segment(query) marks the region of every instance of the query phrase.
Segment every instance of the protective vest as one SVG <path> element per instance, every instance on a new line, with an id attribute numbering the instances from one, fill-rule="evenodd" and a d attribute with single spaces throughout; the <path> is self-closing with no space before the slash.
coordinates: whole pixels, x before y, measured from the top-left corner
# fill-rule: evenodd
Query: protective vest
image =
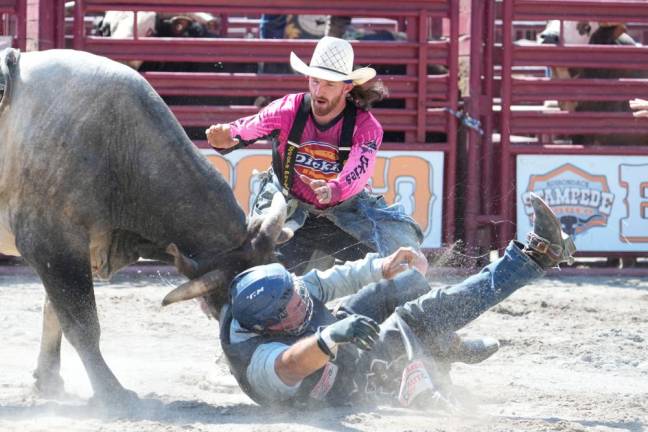
<path id="1" fill-rule="evenodd" d="M 258 335 L 239 343 L 231 344 L 230 339 L 231 326 L 233 319 L 230 307 L 226 306 L 221 313 L 220 332 L 221 345 L 229 364 L 230 370 L 245 393 L 256 402 L 262 405 L 267 405 L 272 402 L 256 393 L 248 381 L 246 372 L 255 351 L 260 345 L 273 342 L 279 342 L 290 346 L 302 338 L 315 334 L 319 326 L 325 326 L 337 321 L 323 303 L 317 299 L 313 299 L 313 314 L 310 326 L 301 336 L 289 336 L 273 337 Z M 352 382 L 356 364 L 359 356 L 358 349 L 351 344 L 340 346 L 336 359 L 330 363 L 334 366 L 328 365 L 312 374 L 303 380 L 296 395 L 290 403 L 295 404 L 311 404 L 338 405 L 346 403 L 353 392 L 349 391 L 348 384 Z M 333 376 L 331 369 L 335 369 Z"/>

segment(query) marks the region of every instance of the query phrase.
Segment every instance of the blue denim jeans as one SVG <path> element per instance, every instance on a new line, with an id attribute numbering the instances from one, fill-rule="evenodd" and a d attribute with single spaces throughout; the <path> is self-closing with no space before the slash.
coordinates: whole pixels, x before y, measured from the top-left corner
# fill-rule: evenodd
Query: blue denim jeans
<path id="1" fill-rule="evenodd" d="M 363 191 L 346 201 L 325 211 L 325 216 L 341 229 L 383 256 L 387 256 L 395 251 L 400 247 L 411 247 L 419 251 L 423 236 L 419 226 L 411 217 L 406 214 L 400 204 L 387 205 L 382 196 L 373 194 Z"/>
<path id="2" fill-rule="evenodd" d="M 383 256 L 387 256 L 402 246 L 408 246 L 418 250 L 423 237 L 419 226 L 412 218 L 405 213 L 400 205 L 387 205 L 381 196 L 368 193 L 363 191 L 348 200 L 337 205 L 323 210 L 317 209 L 313 206 L 291 197 L 287 197 L 288 211 L 288 221 L 292 221 L 293 226 L 302 227 L 308 218 L 318 217 L 327 219 L 336 227 L 356 240 Z M 254 200 L 254 205 L 250 213 L 260 215 L 269 207 L 275 193 L 281 190 L 278 180 L 271 172 L 261 173 L 262 185 L 258 194 Z M 299 240 L 299 230 L 288 244 Z M 331 232 L 323 232 L 322 237 L 331 237 Z M 360 259 L 360 256 L 348 259 Z M 312 243 L 308 246 L 314 247 Z"/>
<path id="3" fill-rule="evenodd" d="M 454 286 L 431 289 L 424 277 L 414 270 L 403 272 L 390 281 L 384 280 L 367 286 L 345 300 L 340 307 L 344 311 L 368 316 L 380 323 L 387 319 L 395 310 L 423 341 L 431 341 L 462 328 L 493 306 L 505 299 L 519 288 L 545 274 L 544 270 L 524 252 L 520 243 L 513 241 L 507 247 L 503 256 L 480 271 Z"/>
<path id="4" fill-rule="evenodd" d="M 435 338 L 462 328 L 493 306 L 504 300 L 519 288 L 544 275 L 544 270 L 523 251 L 520 243 L 513 241 L 507 247 L 503 256 L 496 261 L 483 268 L 480 272 L 469 277 L 460 283 L 451 287 L 434 289 L 416 299 L 408 301 L 396 308 L 396 312 L 409 324 L 417 335 L 425 340 L 429 337 Z M 402 282 L 395 278 L 396 283 L 411 283 L 411 276 L 404 273 Z"/>

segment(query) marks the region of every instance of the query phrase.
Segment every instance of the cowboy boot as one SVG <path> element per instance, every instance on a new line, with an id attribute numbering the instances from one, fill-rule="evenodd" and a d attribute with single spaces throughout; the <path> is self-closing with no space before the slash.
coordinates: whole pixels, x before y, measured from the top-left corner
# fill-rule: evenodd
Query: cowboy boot
<path id="1" fill-rule="evenodd" d="M 452 332 L 444 336 L 443 343 L 439 344 L 440 352 L 440 360 L 450 363 L 459 362 L 470 364 L 477 364 L 487 359 L 499 350 L 500 345 L 498 340 L 490 337 L 482 337 L 468 338 L 460 336 L 456 332 Z M 441 342 L 437 337 L 437 343 Z"/>
<path id="2" fill-rule="evenodd" d="M 560 222 L 549 206 L 536 194 L 532 193 L 530 195 L 535 217 L 534 222 L 533 231 L 528 234 L 528 243 L 524 249 L 524 253 L 529 256 L 544 269 L 556 267 L 561 263 L 565 262 L 569 264 L 573 263 L 573 255 L 576 249 L 572 238 L 562 231 Z"/>
<path id="3" fill-rule="evenodd" d="M 479 337 L 469 338 L 461 336 L 453 331 L 451 332 L 439 334 L 427 340 L 427 345 L 434 358 L 443 364 L 451 364 L 457 362 L 469 364 L 474 364 L 482 362 L 498 351 L 500 345 L 498 340 L 490 337 Z"/>

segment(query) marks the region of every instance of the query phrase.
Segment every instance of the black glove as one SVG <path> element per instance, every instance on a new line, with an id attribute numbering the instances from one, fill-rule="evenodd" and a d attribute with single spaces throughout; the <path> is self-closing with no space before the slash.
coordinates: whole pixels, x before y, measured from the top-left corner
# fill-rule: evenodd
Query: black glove
<path id="1" fill-rule="evenodd" d="M 337 351 L 337 345 L 348 343 L 352 343 L 361 349 L 367 351 L 372 349 L 377 341 L 380 328 L 374 320 L 366 316 L 354 314 L 334 323 L 319 331 L 318 338 L 318 344 L 323 351 L 332 357 L 334 357 Z"/>

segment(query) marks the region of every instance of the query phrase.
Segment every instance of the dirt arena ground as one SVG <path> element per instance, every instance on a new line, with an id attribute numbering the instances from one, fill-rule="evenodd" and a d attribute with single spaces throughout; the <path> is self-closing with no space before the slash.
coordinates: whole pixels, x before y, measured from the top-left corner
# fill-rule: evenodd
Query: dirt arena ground
<path id="1" fill-rule="evenodd" d="M 119 275 L 110 283 L 99 283 L 96 292 L 102 329 L 102 349 L 109 364 L 125 386 L 137 392 L 143 401 L 128 414 L 100 411 L 87 405 L 91 391 L 84 369 L 72 348 L 64 341 L 62 373 L 69 396 L 62 400 L 44 400 L 33 395 L 31 374 L 34 369 L 39 346 L 43 290 L 37 278 L 29 270 L 0 271 L 0 431 L 45 432 L 99 431 L 103 432 L 146 431 L 336 431 L 645 431 L 648 427 L 648 280 L 634 277 L 552 277 L 522 289 L 467 328 L 464 333 L 496 336 L 503 346 L 495 356 L 478 366 L 456 365 L 452 375 L 464 405 L 455 412 L 435 410 L 424 412 L 386 406 L 371 410 L 365 407 L 306 412 L 270 410 L 256 406 L 240 391 L 224 365 L 217 337 L 217 323 L 207 320 L 194 301 L 161 309 L 160 300 L 182 280 L 164 268 L 147 270 L 132 269 Z"/>

